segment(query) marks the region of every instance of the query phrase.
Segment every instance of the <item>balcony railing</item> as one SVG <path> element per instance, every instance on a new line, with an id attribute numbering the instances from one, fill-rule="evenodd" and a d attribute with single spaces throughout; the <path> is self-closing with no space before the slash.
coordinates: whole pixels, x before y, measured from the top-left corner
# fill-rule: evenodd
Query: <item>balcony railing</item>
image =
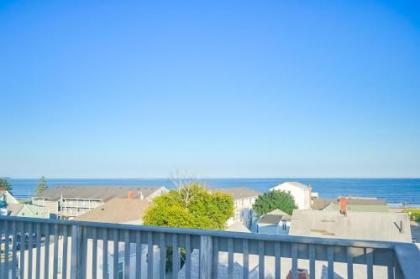
<path id="1" fill-rule="evenodd" d="M 72 279 L 91 278 L 246 278 L 371 278 L 419 278 L 420 270 L 420 254 L 415 244 L 390 242 L 346 240 L 288 236 L 278 236 L 243 233 L 126 225 L 68 221 L 63 221 L 1 216 L 0 221 L 1 249 L 0 278 L 55 278 Z"/>

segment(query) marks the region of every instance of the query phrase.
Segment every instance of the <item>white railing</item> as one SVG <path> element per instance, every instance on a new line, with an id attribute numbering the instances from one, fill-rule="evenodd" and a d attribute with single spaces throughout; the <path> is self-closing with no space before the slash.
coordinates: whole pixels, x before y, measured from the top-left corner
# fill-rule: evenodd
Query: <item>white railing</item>
<path id="1" fill-rule="evenodd" d="M 88 278 L 232 278 L 301 278 L 305 276 L 309 278 L 335 278 L 336 274 L 344 278 L 419 278 L 420 256 L 418 249 L 414 244 L 406 243 L 329 239 L 291 236 L 278 236 L 244 233 L 185 229 L 68 221 L 63 221 L 1 216 L 0 221 L 1 250 L 0 265 L 0 278 L 55 278 L 71 279 Z"/>

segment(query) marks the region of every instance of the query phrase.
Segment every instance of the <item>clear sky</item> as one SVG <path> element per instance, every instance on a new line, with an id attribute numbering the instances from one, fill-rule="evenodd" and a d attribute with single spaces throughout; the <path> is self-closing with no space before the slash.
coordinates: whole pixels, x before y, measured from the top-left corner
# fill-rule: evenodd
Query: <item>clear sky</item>
<path id="1" fill-rule="evenodd" d="M 198 177 L 420 177 L 420 6 L 419 1 L 133 1 L 4 1 L 0 1 L 0 176 L 21 177 L 149 177 L 167 177 L 176 170 Z"/>

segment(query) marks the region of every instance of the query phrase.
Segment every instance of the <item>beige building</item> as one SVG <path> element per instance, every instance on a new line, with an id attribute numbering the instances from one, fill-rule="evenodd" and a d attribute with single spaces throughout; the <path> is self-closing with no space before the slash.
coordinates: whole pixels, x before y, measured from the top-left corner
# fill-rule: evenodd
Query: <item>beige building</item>
<path id="1" fill-rule="evenodd" d="M 70 219 L 83 214 L 97 207 L 114 198 L 123 198 L 127 197 L 128 193 L 132 193 L 133 197 L 150 201 L 155 197 L 160 195 L 168 191 L 165 187 L 126 186 L 116 186 L 108 185 L 104 186 L 100 185 L 95 185 L 81 186 L 62 186 L 52 187 L 40 194 L 32 198 L 32 204 L 39 206 L 45 207 L 48 213 L 57 215 L 60 218 Z"/>
<path id="2" fill-rule="evenodd" d="M 236 223 L 240 223 L 245 225 L 248 229 L 251 225 L 253 215 L 253 211 L 252 207 L 260 193 L 251 189 L 244 187 L 236 187 L 234 188 L 211 188 L 210 191 L 217 191 L 222 192 L 228 194 L 232 196 L 234 200 L 234 216 L 227 221 L 227 225 L 231 226 Z"/>

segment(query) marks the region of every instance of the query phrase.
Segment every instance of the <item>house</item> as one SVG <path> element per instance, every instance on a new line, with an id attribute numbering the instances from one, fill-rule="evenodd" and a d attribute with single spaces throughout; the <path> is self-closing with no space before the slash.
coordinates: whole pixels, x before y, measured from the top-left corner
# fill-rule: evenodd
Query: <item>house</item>
<path id="1" fill-rule="evenodd" d="M 247 227 L 251 226 L 253 215 L 253 211 L 252 207 L 260 193 L 251 189 L 244 187 L 237 187 L 233 188 L 210 188 L 209 190 L 213 192 L 222 192 L 228 194 L 232 196 L 234 200 L 234 216 L 227 221 L 227 225 L 229 226 L 239 222 L 243 224 Z"/>
<path id="2" fill-rule="evenodd" d="M 290 227 L 291 216 L 279 209 L 276 209 L 260 217 L 257 222 L 257 232 L 262 234 L 288 235 Z"/>
<path id="3" fill-rule="evenodd" d="M 129 186 L 107 185 L 92 185 L 80 186 L 62 186 L 52 187 L 32 198 L 32 204 L 44 207 L 46 208 L 48 213 L 57 215 L 57 217 L 65 219 L 70 219 L 83 214 L 97 207 L 114 198 L 121 198 L 126 197 L 129 192 L 134 193 L 134 197 L 151 201 L 155 197 L 167 192 L 168 190 L 164 187 Z"/>
<path id="4" fill-rule="evenodd" d="M 147 199 L 133 198 L 129 196 L 125 198 L 116 198 L 112 199 L 97 207 L 81 215 L 74 218 L 74 220 L 83 221 L 98 222 L 109 223 L 128 224 L 132 224 L 143 225 L 143 218 L 145 211 L 151 202 Z"/>
<path id="5" fill-rule="evenodd" d="M 40 206 L 28 204 L 9 204 L 7 207 L 7 215 L 10 216 L 26 217 L 35 218 L 49 218 L 49 215 L 45 208 Z"/>
<path id="6" fill-rule="evenodd" d="M 8 204 L 19 204 L 19 201 L 8 191 L 2 188 L 0 188 L 0 200 L 2 200 L 6 202 Z"/>
<path id="7" fill-rule="evenodd" d="M 344 215 L 338 210 L 334 211 L 328 210 L 293 210 L 289 235 L 331 238 L 340 238 L 362 240 L 395 241 L 402 242 L 412 242 L 409 217 L 404 213 L 382 212 L 368 212 L 348 211 Z"/>
<path id="8" fill-rule="evenodd" d="M 300 209 L 311 209 L 312 189 L 311 187 L 298 182 L 285 182 L 271 188 L 270 191 L 276 190 L 277 191 L 282 191 L 290 193 L 293 197 L 295 201 L 296 206 Z"/>
<path id="9" fill-rule="evenodd" d="M 10 192 L 2 188 L 0 188 L 0 216 L 3 215 L 3 216 L 8 215 L 7 207 L 10 205 L 19 204 L 19 203 L 13 196 Z"/>

